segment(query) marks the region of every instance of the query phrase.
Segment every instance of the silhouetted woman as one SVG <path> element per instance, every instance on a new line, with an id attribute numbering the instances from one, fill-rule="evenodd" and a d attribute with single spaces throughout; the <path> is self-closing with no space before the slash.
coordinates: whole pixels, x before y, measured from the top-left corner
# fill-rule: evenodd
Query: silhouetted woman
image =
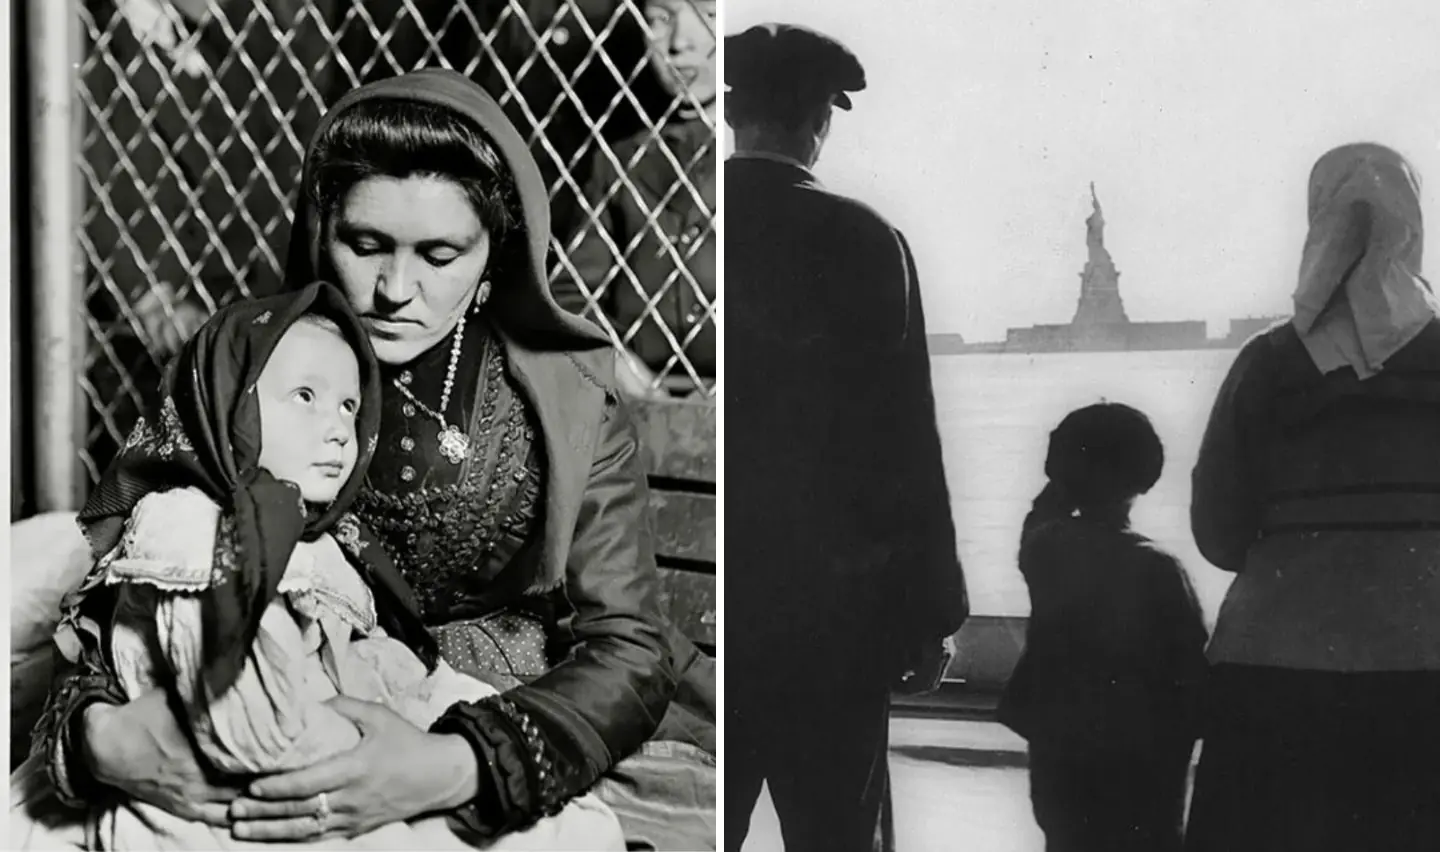
<path id="1" fill-rule="evenodd" d="M 1221 609 L 1210 650 L 1212 688 L 1187 842 L 1192 850 L 1440 849 L 1440 503 L 1440 330 L 1428 284 L 1420 277 L 1422 226 L 1417 177 L 1401 156 L 1379 145 L 1361 144 L 1332 150 L 1313 167 L 1309 192 L 1309 221 L 1293 320 L 1257 336 L 1243 347 L 1219 392 L 1195 468 L 1192 525 L 1199 549 L 1212 564 L 1237 574 Z"/>

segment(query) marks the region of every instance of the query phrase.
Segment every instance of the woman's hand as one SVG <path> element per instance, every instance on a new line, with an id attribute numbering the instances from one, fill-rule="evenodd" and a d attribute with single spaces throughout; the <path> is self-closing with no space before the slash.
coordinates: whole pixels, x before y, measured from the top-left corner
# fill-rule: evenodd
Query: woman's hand
<path id="1" fill-rule="evenodd" d="M 308 768 L 271 776 L 252 783 L 246 793 L 229 807 L 235 839 L 255 841 L 307 841 L 322 836 L 354 837 L 391 823 L 406 821 L 422 814 L 453 809 L 473 799 L 478 789 L 478 764 L 471 746 L 460 736 L 427 734 L 384 706 L 341 696 L 328 702 L 333 709 L 355 722 L 362 734 L 362 743 L 352 750 Z M 328 817 L 319 817 L 328 808 Z"/>
<path id="2" fill-rule="evenodd" d="M 84 750 L 91 773 L 97 781 L 187 820 L 200 821 L 215 826 L 229 826 L 228 803 L 239 795 L 240 790 L 215 785 L 206 775 L 187 736 L 178 723 L 163 690 L 157 688 L 122 706 L 95 704 L 84 709 Z"/>

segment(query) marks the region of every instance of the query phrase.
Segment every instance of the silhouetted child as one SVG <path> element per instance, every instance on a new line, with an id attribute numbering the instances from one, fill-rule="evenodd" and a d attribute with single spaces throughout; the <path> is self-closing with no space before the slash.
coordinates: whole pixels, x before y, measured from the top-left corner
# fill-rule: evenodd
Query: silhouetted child
<path id="1" fill-rule="evenodd" d="M 1163 446 L 1145 414 L 1127 406 L 1105 402 L 1074 411 L 1052 432 L 1045 467 L 1049 480 L 1024 522 L 1019 559 L 1032 602 L 1026 647 L 1001 703 L 1000 720 L 1028 740 L 1032 805 L 1050 852 L 1084 850 L 1161 852 L 1180 849 L 1187 773 L 1195 740 L 1194 703 L 1205 669 L 1206 632 L 1197 599 L 1178 561 L 1129 527 L 1131 504 L 1157 482 L 1163 466 Z"/>

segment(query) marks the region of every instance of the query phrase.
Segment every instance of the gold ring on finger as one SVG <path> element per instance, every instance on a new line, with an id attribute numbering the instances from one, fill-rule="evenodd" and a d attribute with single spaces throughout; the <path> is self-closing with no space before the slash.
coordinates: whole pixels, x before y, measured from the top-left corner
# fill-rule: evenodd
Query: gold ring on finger
<path id="1" fill-rule="evenodd" d="M 318 794 L 317 808 L 314 815 L 320 827 L 320 833 L 324 833 L 328 821 L 332 814 L 326 791 Z"/>

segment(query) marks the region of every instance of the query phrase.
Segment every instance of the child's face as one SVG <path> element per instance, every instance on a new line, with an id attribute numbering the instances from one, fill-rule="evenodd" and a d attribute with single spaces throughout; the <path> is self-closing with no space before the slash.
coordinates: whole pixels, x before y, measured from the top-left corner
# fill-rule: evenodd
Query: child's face
<path id="1" fill-rule="evenodd" d="M 257 382 L 261 419 L 261 465 L 277 478 L 298 484 L 305 500 L 314 503 L 332 502 L 356 465 L 357 453 L 355 426 L 361 395 L 358 361 L 352 349 L 335 331 L 302 321 L 294 324 L 281 339 Z"/>
<path id="2" fill-rule="evenodd" d="M 687 92 L 701 105 L 714 100 L 716 93 L 715 67 L 716 61 L 716 0 L 649 0 L 645 4 L 645 12 L 649 27 L 650 62 L 667 91 L 676 97 Z"/>

